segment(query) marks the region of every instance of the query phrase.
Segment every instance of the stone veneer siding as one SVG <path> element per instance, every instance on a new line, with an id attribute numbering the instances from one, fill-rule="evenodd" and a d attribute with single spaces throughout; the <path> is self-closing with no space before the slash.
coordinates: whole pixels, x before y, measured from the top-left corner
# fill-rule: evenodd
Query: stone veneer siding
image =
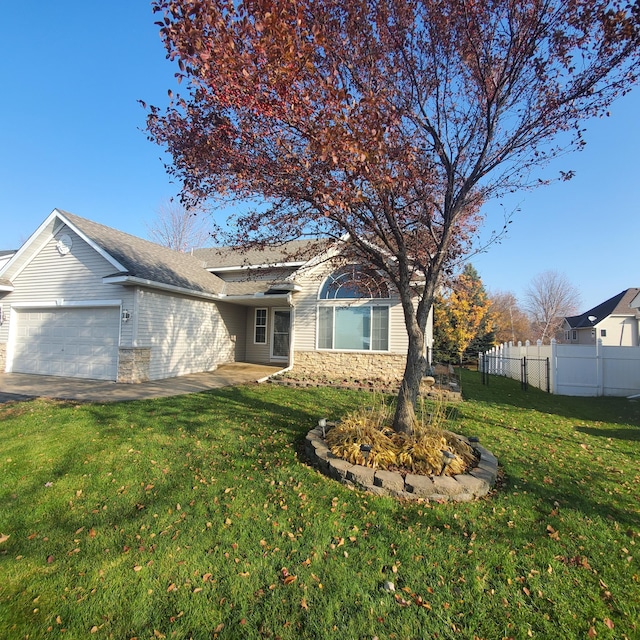
<path id="1" fill-rule="evenodd" d="M 124 383 L 139 383 L 149 381 L 149 373 L 151 349 L 148 347 L 121 347 L 119 350 L 119 356 L 117 382 Z"/>
<path id="2" fill-rule="evenodd" d="M 402 378 L 406 361 L 406 355 L 399 354 L 328 351 L 295 351 L 293 370 L 296 374 L 314 376 L 325 376 L 329 375 L 334 378 L 366 378 L 390 380 L 396 380 Z"/>
<path id="3" fill-rule="evenodd" d="M 0 372 L 5 372 L 6 366 L 6 351 L 7 347 L 6 343 L 0 343 Z"/>

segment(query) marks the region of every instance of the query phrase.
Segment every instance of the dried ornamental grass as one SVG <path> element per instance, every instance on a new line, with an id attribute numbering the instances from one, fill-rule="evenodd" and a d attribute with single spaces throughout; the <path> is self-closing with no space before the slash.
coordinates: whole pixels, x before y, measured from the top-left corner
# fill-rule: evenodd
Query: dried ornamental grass
<path id="1" fill-rule="evenodd" d="M 439 475 L 443 469 L 443 451 L 448 451 L 455 456 L 449 465 L 444 468 L 444 474 L 453 475 L 464 473 L 475 461 L 475 454 L 470 446 L 451 432 L 432 426 L 416 425 L 413 435 L 396 433 L 388 426 L 390 415 L 387 406 L 376 409 L 360 410 L 347 415 L 342 421 L 327 433 L 326 441 L 333 454 L 353 464 L 382 469 L 398 469 L 425 475 Z M 362 444 L 370 445 L 371 450 L 366 458 L 361 449 Z"/>

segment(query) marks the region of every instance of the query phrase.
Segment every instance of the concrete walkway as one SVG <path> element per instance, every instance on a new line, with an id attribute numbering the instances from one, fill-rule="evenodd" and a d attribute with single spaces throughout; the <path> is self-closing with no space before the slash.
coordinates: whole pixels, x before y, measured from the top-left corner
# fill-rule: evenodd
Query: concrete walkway
<path id="1" fill-rule="evenodd" d="M 43 397 L 91 402 L 116 402 L 191 394 L 227 386 L 252 383 L 275 374 L 283 368 L 245 363 L 231 363 L 219 367 L 214 371 L 137 384 L 127 384 L 105 381 L 14 373 L 0 373 L 0 403 L 37 397 Z"/>

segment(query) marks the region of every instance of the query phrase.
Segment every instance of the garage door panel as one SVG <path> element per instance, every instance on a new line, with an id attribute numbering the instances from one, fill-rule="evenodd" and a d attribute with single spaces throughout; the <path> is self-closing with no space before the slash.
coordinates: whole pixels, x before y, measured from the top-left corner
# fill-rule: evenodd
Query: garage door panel
<path id="1" fill-rule="evenodd" d="M 59 361 L 54 361 L 49 366 L 50 373 L 46 375 L 54 375 L 61 376 L 65 375 L 64 370 L 63 363 Z"/>
<path id="2" fill-rule="evenodd" d="M 47 310 L 18 312 L 17 319 L 14 360 L 12 370 L 17 372 L 111 380 L 115 380 L 117 376 L 120 313 L 117 307 L 102 307 Z"/>

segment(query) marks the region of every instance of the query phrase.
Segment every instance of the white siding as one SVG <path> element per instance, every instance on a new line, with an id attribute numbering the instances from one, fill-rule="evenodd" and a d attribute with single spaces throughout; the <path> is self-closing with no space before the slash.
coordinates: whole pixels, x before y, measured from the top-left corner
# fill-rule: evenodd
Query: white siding
<path id="1" fill-rule="evenodd" d="M 247 362 L 259 364 L 270 364 L 270 349 L 272 325 L 272 318 L 271 309 L 267 309 L 267 326 L 266 330 L 267 342 L 264 344 L 255 344 L 255 308 L 251 307 L 246 309 L 246 328 L 247 326 L 245 356 Z"/>
<path id="2" fill-rule="evenodd" d="M 601 339 L 604 346 L 639 346 L 638 335 L 638 326 L 639 322 L 636 318 L 629 316 L 620 316 L 612 315 L 596 325 L 596 337 Z M 603 328 L 606 332 L 606 336 L 600 335 Z"/>
<path id="3" fill-rule="evenodd" d="M 98 300 L 121 300 L 123 307 L 133 308 L 133 289 L 101 282 L 103 277 L 114 273 L 114 267 L 94 250 L 69 228 L 63 226 L 53 237 L 46 241 L 39 252 L 29 262 L 27 254 L 18 266 L 21 270 L 12 279 L 15 290 L 0 297 L 0 304 L 2 304 L 4 321 L 0 328 L 0 342 L 8 342 L 12 331 L 9 311 L 12 306 L 28 303 L 57 308 L 71 302 L 89 303 Z M 56 248 L 57 239 L 65 233 L 71 237 L 73 244 L 70 252 L 65 255 L 60 255 Z M 131 344 L 132 335 L 130 323 L 121 323 L 121 345 L 126 346 Z"/>
<path id="4" fill-rule="evenodd" d="M 592 328 L 583 328 L 576 330 L 577 337 L 576 341 L 572 339 L 572 334 L 574 330 L 569 329 L 569 343 L 589 345 L 594 345 L 597 339 L 601 339 L 604 346 L 640 346 L 639 328 L 640 320 L 631 316 L 611 315 L 598 323 Z M 602 335 L 602 330 L 606 331 L 606 335 Z"/>
<path id="5" fill-rule="evenodd" d="M 213 370 L 220 364 L 244 359 L 245 331 L 245 309 L 238 306 L 176 296 L 150 290 L 138 290 L 135 323 L 137 327 L 136 347 L 151 347 L 149 379 L 153 380 L 184 375 L 190 373 Z"/>

